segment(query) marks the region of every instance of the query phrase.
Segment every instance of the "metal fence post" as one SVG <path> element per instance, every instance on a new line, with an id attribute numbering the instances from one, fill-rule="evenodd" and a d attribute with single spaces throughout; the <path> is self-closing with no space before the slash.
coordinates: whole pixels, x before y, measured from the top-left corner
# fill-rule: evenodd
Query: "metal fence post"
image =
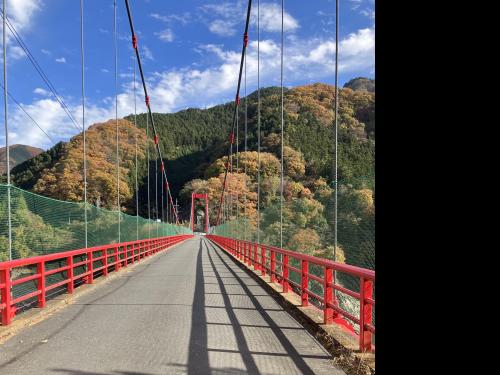
<path id="1" fill-rule="evenodd" d="M 332 324 L 334 317 L 334 312 L 333 308 L 328 305 L 333 305 L 333 288 L 332 284 L 333 280 L 333 269 L 325 267 L 324 272 L 324 324 Z"/>
<path id="2" fill-rule="evenodd" d="M 68 272 L 68 276 L 69 282 L 67 286 L 67 292 L 71 294 L 74 290 L 74 275 L 73 260 L 73 256 L 71 256 L 67 257 Z"/>
<path id="3" fill-rule="evenodd" d="M 11 323 L 12 319 L 11 293 L 11 288 L 10 269 L 0 270 L 0 284 L 4 285 L 1 291 L 1 303 L 6 306 L 2 309 L 1 318 L 2 325 L 8 325 Z"/>
<path id="4" fill-rule="evenodd" d="M 88 284 L 92 284 L 93 282 L 93 251 L 89 251 L 87 254 L 88 266 L 88 270 L 89 274 L 87 277 L 87 282 Z"/>
<path id="5" fill-rule="evenodd" d="M 309 268 L 308 261 L 306 260 L 302 260 L 301 271 L 301 296 L 302 306 L 308 306 L 308 302 L 309 296 L 307 291 L 309 282 Z"/>
<path id="6" fill-rule="evenodd" d="M 270 282 L 272 283 L 276 282 L 276 272 L 275 274 L 276 263 L 275 259 L 276 255 L 275 250 L 274 252 L 271 248 L 270 250 Z"/>
<path id="7" fill-rule="evenodd" d="M 45 263 L 44 261 L 40 261 L 37 265 L 37 272 L 39 275 L 37 288 L 39 292 L 38 297 L 38 307 L 41 308 L 45 307 L 46 303 L 45 274 Z"/>
<path id="8" fill-rule="evenodd" d="M 372 324 L 372 315 L 373 309 L 371 304 L 365 302 L 367 298 L 372 299 L 373 293 L 373 285 L 372 281 L 361 278 L 360 281 L 360 332 L 359 337 L 360 351 L 362 352 L 371 351 L 372 343 L 372 333 L 365 329 L 365 324 Z"/>
<path id="9" fill-rule="evenodd" d="M 105 248 L 103 250 L 103 275 L 106 276 L 108 275 L 108 253 L 107 255 L 108 250 L 109 249 Z"/>
<path id="10" fill-rule="evenodd" d="M 266 275 L 266 251 L 265 246 L 260 245 L 261 253 L 261 275 L 264 276 Z"/>
<path id="11" fill-rule="evenodd" d="M 284 253 L 283 260 L 283 293 L 287 293 L 289 290 L 289 285 L 288 280 L 289 274 L 289 270 L 288 266 L 289 262 L 289 256 L 285 254 Z"/>

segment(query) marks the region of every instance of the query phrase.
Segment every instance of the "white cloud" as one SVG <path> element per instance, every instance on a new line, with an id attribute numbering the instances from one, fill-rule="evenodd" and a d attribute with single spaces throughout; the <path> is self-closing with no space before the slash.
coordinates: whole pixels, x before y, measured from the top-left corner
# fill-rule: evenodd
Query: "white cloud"
<path id="1" fill-rule="evenodd" d="M 171 112 L 188 107 L 208 107 L 221 102 L 222 98 L 233 99 L 235 93 L 240 60 L 240 49 L 228 50 L 219 45 L 209 44 L 198 48 L 215 56 L 216 62 L 205 68 L 188 67 L 160 72 L 155 72 L 147 77 L 148 90 L 151 100 L 151 106 L 155 112 Z M 297 82 L 310 81 L 314 82 L 333 77 L 333 65 L 335 48 L 334 39 L 301 39 L 296 36 L 289 39 L 285 49 L 285 86 Z M 360 29 L 340 41 L 339 48 L 340 57 L 339 68 L 341 73 L 359 74 L 361 72 L 372 71 L 374 67 L 375 28 Z M 24 107 L 53 138 L 67 140 L 78 132 L 54 98 L 43 97 Z M 267 86 L 279 83 L 280 61 L 280 44 L 272 40 L 262 40 L 260 46 L 260 70 L 261 86 Z M 22 142 L 41 147 L 50 147 L 50 141 L 36 129 L 26 133 L 26 117 L 18 108 L 14 108 L 10 113 L 13 143 Z M 87 126 L 114 118 L 114 97 L 108 97 L 97 103 L 88 102 L 86 108 Z M 118 116 L 122 117 L 132 113 L 134 100 L 133 81 L 129 74 L 122 79 L 121 92 L 118 96 Z M 247 70 L 248 94 L 254 90 L 257 78 L 257 42 L 254 40 L 249 43 L 247 54 Z M 78 100 L 64 99 L 75 119 L 81 119 L 81 106 Z M 145 112 L 146 108 L 142 96 L 137 95 L 138 112 Z"/>
<path id="2" fill-rule="evenodd" d="M 228 2 L 217 4 L 207 4 L 200 9 L 210 17 L 214 18 L 207 23 L 210 31 L 220 36 L 233 36 L 237 31 L 237 27 L 243 25 L 246 15 L 246 2 L 240 1 L 236 3 Z M 262 31 L 273 32 L 281 31 L 281 5 L 274 3 L 260 3 L 260 27 Z M 292 32 L 300 27 L 298 21 L 289 13 L 285 10 L 283 17 L 283 25 L 285 31 Z M 251 21 L 254 26 L 257 25 L 257 11 L 255 6 L 251 14 Z"/>
<path id="3" fill-rule="evenodd" d="M 162 32 L 155 33 L 159 38 L 161 40 L 167 42 L 172 42 L 174 39 L 174 35 L 172 31 L 172 30 L 167 28 L 167 29 L 160 31 Z"/>
<path id="4" fill-rule="evenodd" d="M 104 73 L 109 73 L 109 70 L 104 68 L 101 68 L 101 72 Z"/>
<path id="5" fill-rule="evenodd" d="M 215 20 L 209 24 L 209 30 L 214 33 L 220 36 L 233 36 L 236 32 L 234 23 L 232 21 L 220 20 Z"/>
<path id="6" fill-rule="evenodd" d="M 281 31 L 281 6 L 275 3 L 261 3 L 260 8 L 260 28 L 265 31 L 272 32 L 277 32 Z M 294 17 L 287 13 L 285 8 L 283 16 L 283 27 L 285 31 L 293 31 L 299 28 L 299 23 Z M 252 21 L 256 26 L 257 22 L 257 15 L 256 11 L 252 13 Z"/>
<path id="7" fill-rule="evenodd" d="M 361 9 L 360 14 L 361 14 L 371 19 L 375 19 L 375 11 L 372 9 L 367 8 L 362 10 Z"/>
<path id="8" fill-rule="evenodd" d="M 17 60 L 26 57 L 26 55 L 24 51 L 21 47 L 17 46 L 10 46 L 9 49 L 9 57 L 15 60 Z"/>
<path id="9" fill-rule="evenodd" d="M 51 96 L 51 92 L 42 88 L 35 88 L 33 91 L 33 93 L 38 95 L 45 96 Z"/>
<path id="10" fill-rule="evenodd" d="M 160 21 L 166 22 L 170 22 L 177 21 L 183 24 L 183 25 L 188 24 L 191 18 L 191 14 L 188 12 L 186 12 L 181 15 L 177 14 L 172 14 L 167 16 L 158 14 L 159 13 L 152 13 L 151 12 L 150 17 Z"/>
<path id="11" fill-rule="evenodd" d="M 59 63 L 66 63 L 66 61 L 65 57 L 59 57 L 61 58 L 56 58 L 55 61 Z"/>
<path id="12" fill-rule="evenodd" d="M 20 33 L 30 27 L 33 21 L 33 17 L 34 13 L 40 10 L 43 4 L 42 0 L 18 0 L 14 1 L 10 1 L 7 10 L 7 14 L 10 20 L 18 32 Z"/>
<path id="13" fill-rule="evenodd" d="M 50 51 L 45 49 L 41 49 L 41 52 L 46 55 L 50 56 L 51 54 L 51 52 Z"/>
<path id="14" fill-rule="evenodd" d="M 154 59 L 153 55 L 151 51 L 147 46 L 143 45 L 142 48 L 142 54 L 145 58 L 150 60 L 154 60 Z"/>

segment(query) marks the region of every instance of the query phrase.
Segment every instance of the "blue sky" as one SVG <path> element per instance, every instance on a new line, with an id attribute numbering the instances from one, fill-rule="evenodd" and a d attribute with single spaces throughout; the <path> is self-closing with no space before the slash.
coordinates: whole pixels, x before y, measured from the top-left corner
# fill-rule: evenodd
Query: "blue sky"
<path id="1" fill-rule="evenodd" d="M 233 100 L 235 94 L 247 0 L 208 1 L 190 0 L 181 1 L 165 0 L 130 0 L 153 111 L 158 112 L 173 112 L 189 107 L 207 107 Z M 75 119 L 81 124 L 80 0 L 8 0 L 8 17 L 63 99 Z M 285 86 L 293 86 L 316 82 L 333 83 L 335 13 L 335 3 L 330 0 L 287 0 L 285 4 Z M 47 149 L 56 141 L 66 140 L 79 132 L 47 88 L 9 32 L 7 41 L 8 49 L 8 90 L 48 134 L 52 140 L 46 137 L 17 106 L 13 101 L 9 100 L 10 144 L 22 143 Z M 86 126 L 113 118 L 115 88 L 114 75 L 113 0 L 85 0 L 85 42 L 87 114 Z M 374 0 L 341 0 L 339 61 L 341 85 L 355 76 L 374 77 Z M 281 0 L 261 0 L 261 86 L 279 85 L 280 53 Z M 133 112 L 133 52 L 124 1 L 118 0 L 118 24 L 119 118 Z M 258 1 L 254 0 L 247 63 L 247 93 L 256 90 L 257 81 L 256 19 Z M 138 91 L 138 112 L 145 111 L 142 93 Z M 6 144 L 3 129 L 0 138 L 0 146 Z"/>

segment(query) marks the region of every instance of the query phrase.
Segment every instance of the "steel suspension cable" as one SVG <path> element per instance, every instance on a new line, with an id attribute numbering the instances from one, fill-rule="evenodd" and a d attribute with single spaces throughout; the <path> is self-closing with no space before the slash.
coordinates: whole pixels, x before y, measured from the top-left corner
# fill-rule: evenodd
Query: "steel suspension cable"
<path id="1" fill-rule="evenodd" d="M 163 224 L 164 220 L 164 194 L 163 183 L 161 183 L 161 221 Z M 163 231 L 163 227 L 162 225 L 162 229 Z"/>
<path id="2" fill-rule="evenodd" d="M 121 217 L 120 194 L 120 165 L 119 142 L 119 136 L 118 113 L 118 58 L 117 35 L 117 2 L 118 1 L 114 0 L 114 41 L 115 63 L 115 112 L 116 134 L 116 158 L 117 180 L 117 198 L 118 220 L 118 243 L 120 243 L 121 237 L 121 230 L 120 225 Z"/>
<path id="3" fill-rule="evenodd" d="M 82 114 L 83 142 L 83 164 L 84 186 L 84 214 L 85 236 L 85 248 L 89 247 L 88 246 L 88 228 L 87 205 L 87 169 L 86 146 L 86 139 L 85 116 L 85 75 L 84 42 L 84 6 L 83 1 L 85 0 L 80 0 L 80 23 L 81 65 L 81 80 Z"/>
<path id="4" fill-rule="evenodd" d="M 258 145 L 258 172 L 257 195 L 257 243 L 260 244 L 260 192 L 261 164 L 260 155 L 261 147 L 260 143 L 261 114 L 260 80 L 260 0 L 258 0 L 257 13 L 257 71 L 258 98 L 258 129 L 257 133 Z"/>
<path id="5" fill-rule="evenodd" d="M 139 205 L 138 182 L 138 143 L 137 139 L 138 135 L 137 118 L 137 113 L 136 90 L 136 65 L 134 60 L 133 78 L 134 82 L 133 88 L 134 94 L 134 123 L 136 132 L 135 137 L 135 181 L 136 203 L 136 239 L 139 240 Z"/>
<path id="6" fill-rule="evenodd" d="M 240 110 L 238 105 L 238 112 L 236 118 L 236 173 L 239 174 L 239 114 Z M 236 220 L 240 219 L 239 218 L 239 198 L 238 189 L 237 185 L 235 190 L 236 194 Z M 236 182 L 238 181 L 237 179 Z"/>
<path id="7" fill-rule="evenodd" d="M 18 33 L 14 26 L 7 17 L 6 19 L 7 27 L 11 32 L 17 42 L 26 55 L 36 71 L 40 76 L 54 96 L 68 117 L 71 121 L 72 125 L 79 131 L 81 130 L 77 122 L 74 118 L 66 104 L 53 85 L 46 74 L 41 67 L 21 37 Z M 0 11 L 0 13 L 4 13 Z"/>
<path id="8" fill-rule="evenodd" d="M 156 237 L 158 237 L 158 191 L 158 160 L 156 156 L 155 161 L 155 208 L 156 218 L 155 222 L 156 232 Z"/>
<path id="9" fill-rule="evenodd" d="M 281 168 L 280 195 L 280 248 L 283 248 L 283 212 L 284 190 L 284 92 L 283 79 L 284 57 L 284 0 L 282 0 L 281 3 L 281 71 L 280 75 L 281 85 Z"/>
<path id="10" fill-rule="evenodd" d="M 147 113 L 148 117 L 151 121 L 151 126 L 153 131 L 153 135 L 155 140 L 156 150 L 159 158 L 162 162 L 161 166 L 162 171 L 162 175 L 164 179 L 167 184 L 167 190 L 170 194 L 171 203 L 173 203 L 167 176 L 164 166 L 163 159 L 159 145 L 157 141 L 158 137 L 150 105 L 150 99 L 148 93 L 140 56 L 140 53 L 138 48 L 137 37 L 135 33 L 131 11 L 129 2 L 128 0 L 124 0 L 125 2 L 132 38 L 133 48 L 134 48 L 142 83 L 145 99 L 147 109 Z M 175 216 L 175 224 L 179 223 L 177 211 L 175 207 L 173 207 L 173 212 Z"/>
<path id="11" fill-rule="evenodd" d="M 244 145 L 245 157 L 246 159 L 244 168 L 245 178 L 245 182 L 244 205 L 244 215 L 245 219 L 244 232 L 244 239 L 247 240 L 247 219 L 248 221 L 247 212 L 247 192 L 248 186 L 247 169 L 248 159 L 247 150 L 248 152 L 247 143 L 247 127 L 248 109 L 247 86 L 247 64 L 246 53 L 245 51 L 244 62 L 244 84 L 245 106 L 244 132 Z"/>
<path id="12" fill-rule="evenodd" d="M 8 97 L 12 100 L 25 115 L 32 121 L 34 125 L 38 127 L 43 133 L 52 143 L 56 143 L 49 135 L 38 123 L 24 108 L 22 104 L 10 93 L 12 92 L 7 92 Z M 3 91 L 4 87 L 3 84 L 0 83 L 0 86 Z"/>
<path id="13" fill-rule="evenodd" d="M 6 162 L 7 184 L 7 195 L 8 236 L 8 248 L 9 260 L 12 260 L 12 233 L 11 210 L 11 196 L 10 169 L 10 159 L 8 131 L 8 98 L 7 94 L 8 90 L 7 79 L 7 64 L 6 41 L 6 16 L 7 12 L 6 7 L 6 0 L 3 0 L 3 76 L 4 84 L 3 82 L 4 92 L 4 121 L 5 129 L 6 151 Z"/>
<path id="14" fill-rule="evenodd" d="M 147 192 L 148 220 L 148 228 L 149 238 L 151 238 L 151 227 L 150 200 L 150 151 L 149 130 L 149 119 L 150 118 L 146 117 L 147 121 L 146 138 L 147 161 Z"/>
<path id="15" fill-rule="evenodd" d="M 339 107 L 338 105 L 339 101 L 338 78 L 338 52 L 339 30 L 339 0 L 336 0 L 336 22 L 335 45 L 335 113 L 334 130 L 335 146 L 334 169 L 334 239 L 333 261 L 336 261 L 337 245 L 337 236 L 338 230 L 337 226 L 338 218 L 338 111 Z"/>
<path id="16" fill-rule="evenodd" d="M 243 45 L 241 55 L 237 88 L 235 100 L 235 106 L 233 114 L 233 118 L 230 136 L 230 145 L 228 155 L 228 159 L 226 163 L 222 190 L 218 208 L 216 224 L 219 225 L 222 206 L 227 179 L 227 176 L 229 168 L 229 157 L 232 153 L 234 140 L 234 133 L 235 129 L 237 112 L 240 100 L 239 96 L 241 84 L 244 58 L 248 42 L 248 30 L 250 19 L 250 14 L 251 10 L 252 0 L 249 0 L 247 10 L 245 26 L 245 30 L 243 36 Z"/>

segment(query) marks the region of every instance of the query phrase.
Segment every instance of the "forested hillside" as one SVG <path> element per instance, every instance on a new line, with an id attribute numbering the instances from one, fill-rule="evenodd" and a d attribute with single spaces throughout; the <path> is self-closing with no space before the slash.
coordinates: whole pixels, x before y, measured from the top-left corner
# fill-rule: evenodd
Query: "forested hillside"
<path id="1" fill-rule="evenodd" d="M 10 167 L 11 169 L 17 165 L 39 154 L 45 150 L 27 145 L 18 144 L 14 144 L 9 147 L 10 157 Z M 6 147 L 0 147 L 0 175 L 6 172 Z"/>
<path id="2" fill-rule="evenodd" d="M 178 194 L 188 182 L 194 179 L 213 177 L 214 163 L 227 152 L 229 131 L 231 124 L 234 102 L 205 109 L 189 109 L 169 114 L 154 113 L 155 122 L 160 136 L 159 140 L 174 196 Z M 332 176 L 333 134 L 333 105 L 334 87 L 319 83 L 285 90 L 285 145 L 293 152 L 301 153 L 304 161 L 304 178 L 311 181 L 322 179 L 329 182 Z M 339 179 L 354 184 L 358 187 L 367 186 L 373 190 L 374 167 L 375 123 L 374 115 L 375 97 L 374 93 L 343 88 L 340 92 L 339 167 Z M 16 186 L 59 199 L 81 201 L 83 191 L 81 172 L 83 168 L 81 152 L 81 133 L 66 143 L 61 143 L 12 169 L 12 179 Z M 116 156 L 115 146 L 114 121 L 93 125 L 88 131 L 89 163 L 89 201 L 93 204 L 113 209 L 116 199 L 116 175 L 113 170 Z M 146 195 L 145 140 L 146 114 L 139 114 L 137 120 L 140 131 L 136 132 L 133 126 L 133 115 L 120 121 L 121 159 L 122 170 L 121 199 L 125 211 L 133 213 L 135 200 L 134 192 L 135 176 L 133 143 L 135 134 L 139 134 L 139 179 L 141 212 L 145 214 L 147 202 Z M 279 158 L 280 100 L 279 88 L 272 87 L 261 90 L 261 108 L 262 150 Z M 257 148 L 257 92 L 248 95 L 248 149 L 254 152 Z M 243 151 L 244 107 L 246 98 L 242 98 L 239 119 L 239 150 Z M 150 171 L 154 174 L 154 159 L 150 163 Z M 180 195 L 182 207 L 189 203 Z M 188 217 L 187 209 L 182 213 Z"/>

